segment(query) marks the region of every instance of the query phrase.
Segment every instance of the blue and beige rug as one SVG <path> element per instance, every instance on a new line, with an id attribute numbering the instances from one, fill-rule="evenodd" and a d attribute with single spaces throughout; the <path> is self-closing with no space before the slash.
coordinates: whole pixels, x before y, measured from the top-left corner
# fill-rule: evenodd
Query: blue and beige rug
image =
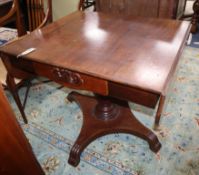
<path id="1" fill-rule="evenodd" d="M 29 125 L 24 125 L 19 112 L 9 92 L 6 92 L 9 100 L 23 129 L 33 148 L 35 154 L 38 159 L 47 175 L 106 175 L 110 174 L 117 175 L 199 175 L 199 49 L 186 47 L 179 65 L 173 82 L 170 88 L 161 122 L 160 129 L 156 132 L 162 144 L 162 148 L 158 154 L 155 154 L 150 151 L 146 142 L 134 136 L 126 134 L 114 134 L 102 137 L 91 144 L 83 153 L 81 157 L 81 162 L 77 168 L 72 167 L 67 164 L 68 155 L 71 147 L 76 139 L 80 131 L 82 123 L 82 114 L 76 103 L 69 103 L 66 99 L 67 94 L 72 90 L 64 88 L 54 82 L 36 84 L 42 82 L 43 78 L 38 78 L 32 81 L 35 83 L 31 88 L 26 106 L 26 113 L 29 121 Z M 130 103 L 132 110 L 139 120 L 152 129 L 155 115 L 155 111 L 141 106 Z M 25 91 L 25 87 L 20 90 L 20 95 L 23 100 Z"/>
<path id="2" fill-rule="evenodd" d="M 16 29 L 7 28 L 3 27 L 0 27 L 0 46 L 13 39 L 16 38 L 17 34 L 17 33 Z"/>

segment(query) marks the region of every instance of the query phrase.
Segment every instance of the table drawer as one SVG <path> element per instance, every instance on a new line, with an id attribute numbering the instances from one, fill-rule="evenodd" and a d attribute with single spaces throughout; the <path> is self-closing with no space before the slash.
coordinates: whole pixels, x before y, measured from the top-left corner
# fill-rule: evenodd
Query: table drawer
<path id="1" fill-rule="evenodd" d="M 44 64 L 34 62 L 33 65 L 34 70 L 36 74 L 46 77 L 58 83 L 68 87 L 70 88 L 82 90 L 87 90 L 91 91 L 95 93 L 98 93 L 102 95 L 108 95 L 108 85 L 107 81 L 91 76 L 86 75 L 78 72 L 72 71 L 67 69 L 54 66 L 51 66 Z"/>
<path id="2" fill-rule="evenodd" d="M 72 71 L 67 69 L 49 65 L 42 63 L 37 62 L 33 62 L 29 60 L 23 59 L 11 59 L 10 61 L 12 65 L 12 67 L 21 71 L 27 72 L 33 74 L 34 74 L 48 78 L 60 84 L 73 89 L 82 90 L 86 90 L 103 95 L 108 95 L 108 82 L 102 79 L 87 75 L 78 72 Z"/>
<path id="3" fill-rule="evenodd" d="M 111 82 L 109 82 L 109 95 L 114 97 L 126 100 L 128 100 L 132 102 L 146 106 L 151 108 L 155 108 L 158 102 L 160 95 L 161 94 L 156 94 L 152 92 L 147 91 L 136 88 L 131 87 L 124 85 L 119 84 Z"/>

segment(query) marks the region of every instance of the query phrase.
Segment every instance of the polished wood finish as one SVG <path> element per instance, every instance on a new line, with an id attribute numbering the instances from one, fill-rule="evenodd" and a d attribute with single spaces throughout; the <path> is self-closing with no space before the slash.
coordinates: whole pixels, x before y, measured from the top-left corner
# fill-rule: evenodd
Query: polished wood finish
<path id="1" fill-rule="evenodd" d="M 32 31 L 36 29 L 36 28 L 40 28 L 44 26 L 49 23 L 51 23 L 53 19 L 52 18 L 52 0 L 46 0 L 47 5 L 47 9 L 45 10 L 44 6 L 45 0 L 26 0 L 27 2 L 28 17 L 29 27 L 29 31 Z"/>
<path id="2" fill-rule="evenodd" d="M 192 19 L 192 27 L 191 31 L 192 33 L 196 33 L 198 29 L 199 17 L 199 0 L 195 0 L 194 4 L 193 5 L 193 9 L 194 13 Z"/>
<path id="3" fill-rule="evenodd" d="M 1 116 L 0 129 L 0 165 L 0 174 L 5 175 L 38 175 L 44 175 L 44 173 L 36 159 L 34 155 L 30 145 L 23 132 L 19 125 L 9 104 L 7 99 L 6 98 L 2 89 L 2 87 L 0 84 L 0 112 Z"/>
<path id="4" fill-rule="evenodd" d="M 121 0 L 96 0 L 96 10 L 108 13 L 111 13 L 125 15 L 131 15 L 149 17 L 157 17 L 158 15 L 158 10 L 157 10 L 159 7 L 158 0 L 149 0 L 151 1 L 145 0 L 129 0 L 125 1 Z"/>
<path id="5" fill-rule="evenodd" d="M 15 59 L 5 56 L 3 57 L 6 57 L 6 60 L 4 59 L 5 66 L 6 64 L 9 71 L 10 75 L 17 77 L 26 78 L 30 76 L 37 75 L 43 76 L 48 78 L 58 83 L 73 89 L 78 89 L 91 91 L 104 95 L 108 95 L 108 82 L 102 79 L 89 76 L 85 74 L 75 72 L 68 69 L 64 69 L 60 67 L 54 66 L 48 65 L 50 64 L 45 64 L 37 62 L 33 62 L 29 60 L 19 59 Z M 19 74 L 18 70 L 19 70 L 23 70 L 24 71 Z M 12 66 L 9 66 L 11 62 Z M 12 69 L 14 65 L 15 69 Z M 28 72 L 29 74 L 26 73 Z"/>
<path id="6" fill-rule="evenodd" d="M 98 94 L 95 98 L 94 102 L 88 97 L 83 96 L 83 102 L 76 101 L 81 105 L 85 103 L 93 104 L 81 109 L 87 113 L 83 118 L 89 118 L 92 110 L 94 115 L 99 121 L 97 124 L 91 119 L 90 123 L 95 123 L 97 130 L 93 133 L 101 133 L 100 129 L 104 124 L 104 134 L 109 132 L 106 127 L 106 122 L 117 121 L 118 107 L 120 109 L 124 107 L 121 111 L 130 118 L 129 112 L 125 112 L 129 106 L 123 106 L 117 101 L 125 101 L 129 100 L 149 107 L 159 106 L 155 121 L 158 125 L 164 102 L 164 96 L 166 96 L 168 86 L 172 78 L 179 59 L 190 30 L 190 23 L 185 21 L 178 21 L 162 19 L 157 19 L 127 16 L 114 15 L 110 15 L 103 13 L 85 12 L 76 12 L 55 22 L 40 30 L 35 31 L 23 38 L 0 48 L 0 52 L 5 65 L 10 75 L 17 77 L 32 75 L 41 75 L 51 79 L 70 88 L 90 90 Z M 83 142 L 78 144 L 81 148 L 76 154 L 72 149 L 70 163 L 75 166 L 78 164 L 79 155 L 85 146 Z M 112 128 L 117 129 L 121 129 L 118 125 L 129 128 L 129 133 L 134 133 L 134 128 L 141 127 L 137 122 L 131 122 L 131 127 L 124 122 L 124 123 L 113 124 Z M 19 54 L 27 49 L 34 47 L 36 50 L 23 57 L 16 59 Z M 150 140 L 150 136 L 146 136 L 142 129 L 136 135 L 146 140 Z M 88 138 L 87 143 L 93 140 L 92 133 L 88 128 L 84 131 L 88 133 Z M 99 100 L 98 95 L 104 99 L 97 106 L 96 104 Z M 157 139 L 151 147 L 157 147 L 154 145 L 160 145 Z M 110 96 L 120 100 L 115 100 L 108 102 Z M 144 131 L 149 131 L 146 127 Z"/>
<path id="7" fill-rule="evenodd" d="M 110 96 L 119 98 L 124 100 L 124 99 L 129 101 L 133 101 L 135 103 L 143 105 L 154 109 L 157 104 L 158 98 L 159 100 L 159 95 L 157 93 L 153 93 L 137 88 L 127 87 L 129 86 L 119 84 L 117 83 L 109 82 L 109 94 Z M 126 91 L 125 92 L 125 93 L 122 92 Z"/>
<path id="8" fill-rule="evenodd" d="M 8 53 L 11 55 L 16 56 L 27 49 L 33 47 L 37 50 L 27 55 L 28 60 L 33 60 L 37 62 L 65 68 L 69 70 L 77 71 L 92 76 L 147 91 L 159 94 L 165 93 L 167 83 L 170 79 L 172 72 L 176 65 L 184 45 L 189 34 L 190 23 L 186 21 L 178 21 L 158 19 L 148 19 L 136 17 L 128 17 L 124 18 L 101 13 L 90 13 L 76 12 L 44 28 L 40 34 L 37 30 L 29 35 L 15 42 L 11 43 L 0 49 L 1 53 Z M 60 32 L 54 32 L 58 27 Z M 61 44 L 56 48 L 57 42 Z M 142 42 L 142 47 L 139 46 Z"/>
<path id="9" fill-rule="evenodd" d="M 5 1 L 0 1 L 0 18 L 7 14 L 11 8 L 12 6 L 12 0 L 3 0 Z"/>
<path id="10" fill-rule="evenodd" d="M 83 123 L 81 131 L 76 141 L 71 150 L 69 158 L 69 163 L 74 166 L 76 166 L 79 164 L 81 152 L 95 139 L 108 134 L 117 133 L 126 133 L 135 135 L 144 139 L 149 143 L 150 148 L 154 153 L 158 152 L 161 147 L 161 145 L 154 133 L 140 123 L 132 113 L 128 105 L 128 102 L 106 97 L 97 96 L 97 98 L 90 97 L 73 92 L 68 95 L 68 100 L 72 102 L 74 101 L 78 103 L 83 113 Z"/>
<path id="11" fill-rule="evenodd" d="M 26 34 L 22 17 L 20 10 L 19 1 L 17 0 L 13 0 L 12 5 L 12 6 L 9 5 L 11 5 L 10 2 L 9 1 L 5 4 L 9 3 L 8 6 L 10 6 L 11 7 L 10 10 L 6 9 L 5 11 L 6 11 L 0 18 L 0 26 L 3 26 L 9 22 L 14 20 L 16 22 L 16 26 L 18 34 L 18 36 L 22 36 L 22 35 Z"/>
<path id="12" fill-rule="evenodd" d="M 178 18 L 182 17 L 185 9 L 186 0 L 137 0 L 96 0 L 96 7 L 97 11 L 99 11 L 123 15 L 131 15 L 149 17 L 168 18 Z"/>

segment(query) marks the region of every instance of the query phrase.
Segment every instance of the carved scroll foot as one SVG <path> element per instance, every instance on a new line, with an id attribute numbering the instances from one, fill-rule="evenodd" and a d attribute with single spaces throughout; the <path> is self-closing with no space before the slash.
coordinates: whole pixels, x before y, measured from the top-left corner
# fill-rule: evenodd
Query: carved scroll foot
<path id="1" fill-rule="evenodd" d="M 68 163 L 73 166 L 77 166 L 80 160 L 80 156 L 82 152 L 91 142 L 100 137 L 108 134 L 117 133 L 126 133 L 134 135 L 143 139 L 147 141 L 151 150 L 154 152 L 158 152 L 161 147 L 161 145 L 158 139 L 154 133 L 147 128 L 141 123 L 140 123 L 132 113 L 129 107 L 127 102 L 107 97 L 103 97 L 99 96 L 93 97 L 86 96 L 75 92 L 73 92 L 68 95 L 68 100 L 72 102 L 73 101 L 77 102 L 82 110 L 83 114 L 83 125 L 79 135 L 74 145 L 71 150 Z"/>
<path id="2" fill-rule="evenodd" d="M 79 145 L 75 143 L 72 148 L 70 152 L 70 154 L 68 162 L 69 164 L 75 166 L 75 167 L 79 164 L 80 160 L 80 154 L 81 154 L 80 150 L 80 146 Z"/>

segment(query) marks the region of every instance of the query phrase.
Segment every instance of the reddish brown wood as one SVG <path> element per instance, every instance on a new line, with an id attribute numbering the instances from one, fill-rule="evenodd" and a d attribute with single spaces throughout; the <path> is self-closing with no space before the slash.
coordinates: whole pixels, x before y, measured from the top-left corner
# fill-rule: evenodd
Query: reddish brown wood
<path id="1" fill-rule="evenodd" d="M 30 145 L 23 132 L 19 125 L 9 104 L 3 92 L 1 85 L 0 86 L 0 112 L 1 116 L 0 129 L 0 172 L 1 175 L 44 175 L 44 173 L 36 159 L 34 155 Z"/>
<path id="2" fill-rule="evenodd" d="M 117 104 L 113 103 L 111 98 L 106 97 L 102 96 L 97 96 L 97 100 L 98 102 L 93 111 L 94 111 L 94 115 L 97 119 L 106 121 L 116 119 L 120 113 L 121 112 L 119 106 Z"/>
<path id="3" fill-rule="evenodd" d="M 183 14 L 185 9 L 186 0 L 136 0 L 96 0 L 96 10 L 108 13 L 111 13 L 123 15 L 131 15 L 149 17 L 168 18 L 178 18 L 182 17 Z M 81 1 L 80 4 L 82 3 Z"/>
<path id="4" fill-rule="evenodd" d="M 168 86 L 173 76 L 174 72 L 190 30 L 190 23 L 185 21 L 179 21 L 128 16 L 110 15 L 103 13 L 85 12 L 76 12 L 55 22 L 40 30 L 35 31 L 23 38 L 0 48 L 0 53 L 9 73 L 13 76 L 21 76 L 27 73 L 45 76 L 65 86 L 72 88 L 89 90 L 95 92 L 100 95 L 111 96 L 125 101 L 130 100 L 153 108 L 161 95 L 166 95 Z M 85 97 L 78 95 L 78 100 L 80 96 L 87 105 L 82 108 L 88 121 L 83 124 L 89 127 L 90 125 L 95 126 L 95 120 L 90 118 L 91 111 L 96 115 L 95 119 L 102 122 L 97 123 L 94 134 L 82 131 L 80 137 L 72 150 L 69 162 L 74 165 L 78 164 L 80 152 L 96 137 L 110 133 L 108 128 L 112 127 L 114 131 L 130 132 L 147 140 L 151 145 L 151 149 L 155 151 L 159 142 L 155 138 L 154 134 L 147 135 L 148 130 L 141 124 L 130 114 L 130 110 L 123 104 L 128 102 L 117 103 L 121 100 L 111 102 L 104 102 L 97 97 L 93 98 Z M 16 60 L 16 56 L 27 49 L 32 47 L 37 49 L 35 51 Z M 162 110 L 163 103 L 161 101 L 158 112 L 158 118 Z M 120 115 L 116 116 L 120 112 L 126 116 L 124 120 Z M 106 121 L 111 123 L 107 129 Z M 128 126 L 125 121 L 131 121 Z M 119 111 L 115 104 L 120 107 Z M 75 96 L 70 94 L 69 98 Z"/>
<path id="5" fill-rule="evenodd" d="M 196 33 L 198 29 L 197 30 L 197 26 L 199 21 L 199 0 L 195 0 L 194 4 L 193 5 L 193 9 L 194 13 L 192 19 L 192 27 L 191 31 L 192 33 Z"/>
<path id="6" fill-rule="evenodd" d="M 74 101 L 78 103 L 83 113 L 83 125 L 80 133 L 76 141 L 71 150 L 68 163 L 76 167 L 78 165 L 80 160 L 80 156 L 85 147 L 86 147 L 93 141 L 97 138 L 107 134 L 118 133 L 127 133 L 132 134 L 143 139 L 147 141 L 151 150 L 154 152 L 158 152 L 161 147 L 161 145 L 154 133 L 147 128 L 138 121 L 132 113 L 129 107 L 127 102 L 115 99 L 104 97 L 99 97 L 95 98 L 87 96 L 74 92 L 73 92 L 68 95 L 68 101 Z"/>
<path id="7" fill-rule="evenodd" d="M 158 97 L 162 94 L 166 94 L 167 87 L 174 72 L 187 37 L 189 33 L 189 23 L 185 22 L 165 20 L 145 19 L 137 17 L 127 17 L 123 19 L 122 17 L 106 15 L 101 13 L 84 13 L 78 12 L 68 16 L 45 28 L 42 32 L 42 38 L 36 31 L 30 35 L 18 41 L 17 48 L 14 42 L 6 46 L 6 50 L 2 49 L 2 53 L 8 50 L 11 55 L 16 55 L 31 47 L 36 47 L 38 50 L 28 55 L 29 60 L 34 60 L 40 63 L 34 63 L 33 69 L 37 66 L 37 74 L 52 78 L 51 65 L 60 68 L 76 71 L 82 74 L 88 75 L 90 80 L 84 89 L 90 90 L 104 95 L 108 93 L 116 97 L 123 98 L 152 107 L 154 107 L 158 100 Z M 61 45 L 56 49 L 53 47 L 59 43 L 63 43 L 64 40 L 66 44 Z M 119 85 L 112 88 L 113 82 Z M 23 67 L 31 69 L 26 63 Z M 109 89 L 107 88 L 106 81 L 109 81 Z M 54 31 L 59 29 L 59 35 Z M 126 93 L 116 93 L 120 90 Z M 14 71 L 11 65 L 10 72 Z M 142 48 L 139 43 L 144 43 Z M 101 34 L 100 38 L 95 38 Z M 102 82 L 102 84 L 98 86 L 99 82 Z M 94 77 L 97 78 L 94 83 Z M 134 94 L 139 93 L 137 97 Z M 99 33 L 94 35 L 93 32 Z M 64 85 L 71 87 L 69 84 Z M 105 80 L 103 86 L 103 78 Z M 49 55 L 49 50 L 52 53 Z M 50 64 L 50 66 L 44 66 Z M 17 70 L 14 74 L 16 75 Z"/>
<path id="8" fill-rule="evenodd" d="M 37 62 L 33 64 L 34 68 L 33 72 L 36 74 L 47 77 L 52 80 L 53 80 L 70 88 L 85 90 L 93 91 L 93 92 L 105 95 L 108 95 L 108 82 L 105 80 L 77 72 L 72 71 L 69 69 L 67 69 L 55 66 L 50 66 L 46 64 L 42 64 Z M 31 63 L 30 60 L 28 63 L 28 60 L 26 65 L 27 65 Z M 76 80 L 76 82 L 73 81 L 74 77 Z M 67 71 L 70 74 L 66 74 Z M 21 64 L 16 64 L 19 65 Z M 26 66 L 29 67 L 31 66 Z"/>
<path id="9" fill-rule="evenodd" d="M 58 83 L 68 87 L 71 88 L 76 89 L 87 90 L 104 95 L 108 95 L 108 82 L 102 79 L 91 76 L 89 76 L 85 74 L 75 72 L 68 69 L 64 69 L 60 67 L 52 66 L 50 65 L 37 62 L 33 62 L 29 60 L 21 59 L 13 59 L 13 57 L 9 57 L 3 54 L 2 53 L 2 58 L 5 64 L 10 75 L 14 76 L 18 78 L 22 78 L 33 77 L 34 75 L 38 75 L 46 77 Z M 80 83 L 73 82 L 74 77 L 69 77 L 71 73 L 73 75 L 77 75 L 77 78 L 79 78 Z M 68 74 L 66 74 L 66 72 L 70 72 L 70 74 Z"/>
<path id="10" fill-rule="evenodd" d="M 14 66 L 13 65 L 13 61 L 18 60 L 15 57 L 7 55 L 8 54 L 2 54 L 4 53 L 0 54 L 0 58 L 1 58 L 6 68 L 6 69 L 11 76 L 14 77 L 18 78 L 19 79 L 27 79 L 31 77 L 32 79 L 33 75 L 27 71 L 24 71 L 19 69 Z M 23 65 L 26 66 L 28 65 Z"/>
<path id="11" fill-rule="evenodd" d="M 125 0 L 127 1 L 119 0 L 96 0 L 96 10 L 108 13 L 120 14 L 121 15 L 131 15 L 147 17 L 157 17 L 158 15 L 158 0 L 149 0 L 151 1 L 145 0 Z"/>
<path id="12" fill-rule="evenodd" d="M 12 6 L 12 2 L 13 4 L 12 0 L 3 0 L 5 1 L 0 1 L 0 18 L 4 16 L 8 13 Z"/>
<path id="13" fill-rule="evenodd" d="M 22 36 L 22 35 L 26 34 L 24 22 L 20 11 L 19 1 L 17 0 L 13 0 L 12 6 L 9 11 L 6 11 L 7 13 L 0 17 L 0 26 L 2 26 L 13 20 L 16 21 L 16 25 L 18 34 L 18 36 Z"/>
<path id="14" fill-rule="evenodd" d="M 108 83 L 109 89 L 109 94 L 110 96 L 119 98 L 125 100 L 133 101 L 135 103 L 143 105 L 151 108 L 155 108 L 159 99 L 159 94 L 153 93 L 135 88 L 129 87 L 125 85 L 126 86 L 116 83 L 110 82 Z"/>
<path id="15" fill-rule="evenodd" d="M 30 82 L 30 80 L 33 76 L 32 74 L 22 71 L 13 67 L 9 59 L 11 58 L 6 55 L 4 55 L 4 59 L 2 59 L 6 68 L 8 71 L 8 73 L 6 79 L 6 83 L 5 88 L 10 91 L 13 96 L 14 99 L 18 107 L 22 117 L 24 121 L 24 123 L 26 123 L 28 122 L 25 114 L 24 109 L 28 93 L 30 87 L 30 83 L 24 83 L 26 82 Z M 23 86 L 24 84 L 28 84 L 24 100 L 24 103 L 23 106 L 19 96 L 18 92 L 19 88 Z M 15 82 L 15 78 L 17 78 L 21 79 L 21 81 L 17 83 Z"/>
<path id="16" fill-rule="evenodd" d="M 158 107 L 157 112 L 155 118 L 155 123 L 154 127 L 155 129 L 158 128 L 160 120 L 161 114 L 162 116 L 162 111 L 164 106 L 165 100 L 165 96 L 161 95 L 160 94 L 160 98 Z"/>
<path id="17" fill-rule="evenodd" d="M 99 13 L 87 12 L 89 13 L 76 12 L 48 26 L 41 31 L 43 35 L 38 35 L 38 30 L 25 37 L 0 49 L 1 52 L 9 52 L 9 54 L 16 56 L 25 50 L 31 47 L 38 48 L 35 52 L 30 53 L 25 57 L 30 60 L 76 71 L 114 82 L 143 90 L 160 94 L 165 90 L 165 86 L 170 78 L 170 72 L 175 64 L 176 65 L 182 49 L 189 34 L 190 27 L 190 23 L 186 21 L 178 21 L 159 19 L 147 19 L 139 17 L 122 17 Z M 57 43 L 62 43 L 57 47 Z M 59 30 L 59 35 L 56 31 Z M 139 46 L 142 42 L 142 47 Z"/>

